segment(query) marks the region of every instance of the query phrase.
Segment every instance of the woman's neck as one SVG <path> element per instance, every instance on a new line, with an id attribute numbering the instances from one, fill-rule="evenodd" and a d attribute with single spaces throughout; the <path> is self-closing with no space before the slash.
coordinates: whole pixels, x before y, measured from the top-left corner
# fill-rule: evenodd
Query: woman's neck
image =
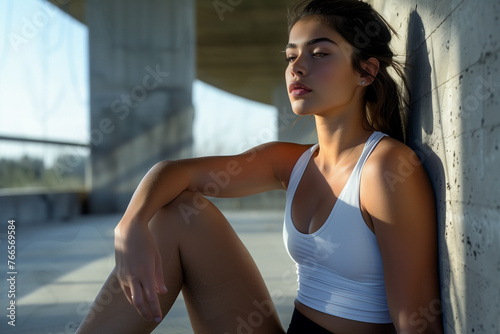
<path id="1" fill-rule="evenodd" d="M 339 115 L 327 117 L 315 115 L 316 125 L 320 150 L 318 154 L 318 167 L 326 173 L 338 164 L 351 153 L 354 148 L 365 142 L 374 131 L 368 124 L 361 112 L 354 113 L 343 113 Z"/>

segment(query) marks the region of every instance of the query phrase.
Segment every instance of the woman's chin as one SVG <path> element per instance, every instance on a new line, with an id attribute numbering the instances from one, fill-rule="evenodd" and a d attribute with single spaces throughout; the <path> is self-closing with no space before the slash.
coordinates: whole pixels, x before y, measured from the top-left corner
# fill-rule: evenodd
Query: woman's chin
<path id="1" fill-rule="evenodd" d="M 314 113 L 310 113 L 302 112 L 303 111 L 299 112 L 295 112 L 294 110 L 294 114 L 300 117 L 313 116 L 314 116 Z"/>
<path id="2" fill-rule="evenodd" d="M 304 108 L 294 108 L 292 105 L 292 110 L 295 115 L 300 116 L 311 116 L 315 114 L 313 110 Z"/>
<path id="3" fill-rule="evenodd" d="M 291 104 L 292 109 L 293 113 L 297 115 L 298 116 L 307 116 L 315 114 L 313 108 L 311 108 L 304 103 L 306 101 L 302 101 L 298 100 L 300 101 L 292 101 Z"/>

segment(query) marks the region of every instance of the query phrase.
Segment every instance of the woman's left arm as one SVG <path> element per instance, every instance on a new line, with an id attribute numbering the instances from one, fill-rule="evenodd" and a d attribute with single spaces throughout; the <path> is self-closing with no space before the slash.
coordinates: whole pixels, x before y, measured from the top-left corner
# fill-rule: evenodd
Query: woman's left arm
<path id="1" fill-rule="evenodd" d="M 442 314 L 439 283 L 437 232 L 437 219 L 434 193 L 428 177 L 416 154 L 409 148 L 388 138 L 382 141 L 367 162 L 362 176 L 361 203 L 371 218 L 383 261 L 384 275 L 388 302 L 391 316 L 398 333 L 443 333 L 442 322 Z"/>

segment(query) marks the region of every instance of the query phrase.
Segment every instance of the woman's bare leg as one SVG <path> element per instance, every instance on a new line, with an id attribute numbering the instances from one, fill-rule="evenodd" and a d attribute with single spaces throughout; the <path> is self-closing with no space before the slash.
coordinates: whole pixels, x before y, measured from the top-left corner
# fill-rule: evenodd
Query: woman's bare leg
<path id="1" fill-rule="evenodd" d="M 165 295 L 159 295 L 163 316 L 167 314 L 182 289 L 194 333 L 218 333 L 225 334 L 261 333 L 266 334 L 283 333 L 276 311 L 264 282 L 252 258 L 223 215 L 211 202 L 199 195 L 188 192 L 184 192 L 172 202 L 157 213 L 148 225 L 161 254 L 165 281 L 168 291 Z M 158 325 L 153 322 L 147 322 L 141 318 L 136 310 L 127 300 L 120 288 L 114 270 L 98 295 L 77 333 L 104 333 L 108 334 L 149 333 Z"/>

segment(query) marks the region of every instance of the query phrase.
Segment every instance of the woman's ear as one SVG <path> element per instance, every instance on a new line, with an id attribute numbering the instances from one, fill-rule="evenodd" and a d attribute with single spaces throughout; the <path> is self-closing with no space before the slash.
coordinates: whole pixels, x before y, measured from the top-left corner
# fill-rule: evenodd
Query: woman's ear
<path id="1" fill-rule="evenodd" d="M 362 76 L 360 77 L 360 81 L 361 85 L 366 86 L 372 83 L 374 80 L 379 70 L 379 66 L 380 66 L 378 59 L 372 57 L 367 60 L 362 62 L 361 63 L 361 67 L 370 75 Z"/>

